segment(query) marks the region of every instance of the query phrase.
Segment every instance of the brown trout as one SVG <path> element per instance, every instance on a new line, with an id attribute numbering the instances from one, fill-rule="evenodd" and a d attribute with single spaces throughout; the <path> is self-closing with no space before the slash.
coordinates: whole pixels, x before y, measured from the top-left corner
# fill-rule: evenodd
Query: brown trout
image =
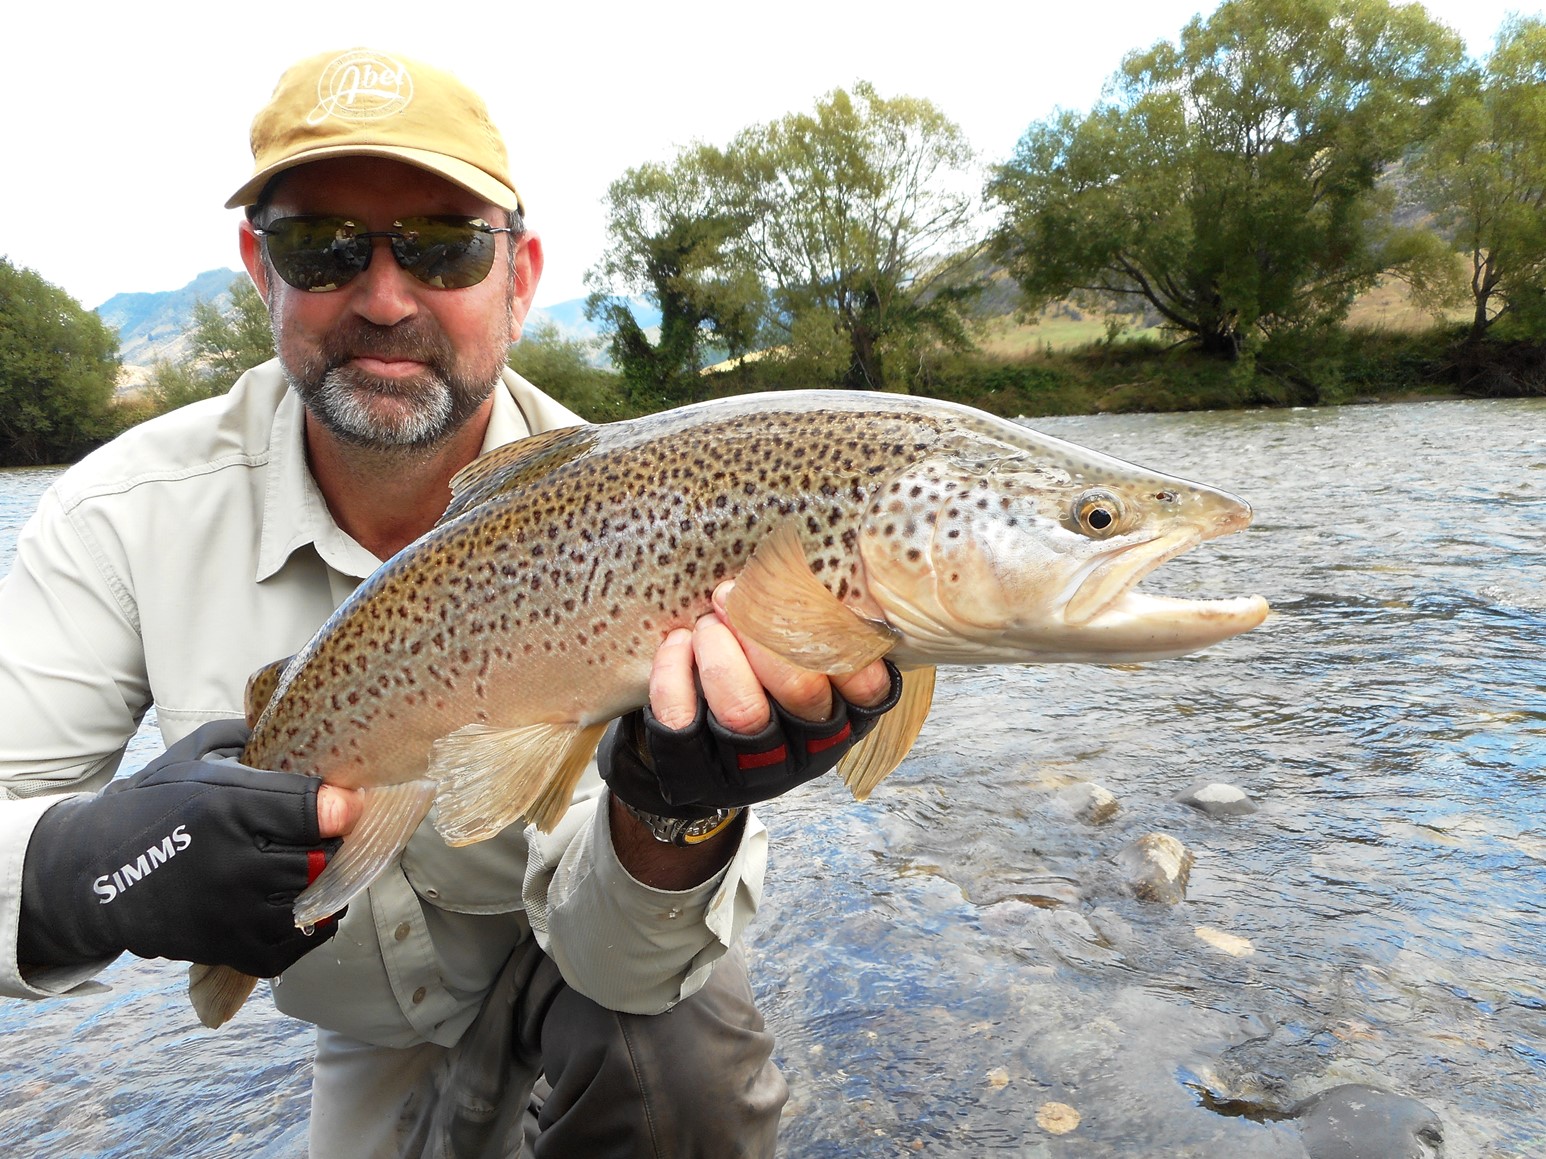
<path id="1" fill-rule="evenodd" d="M 296 656 L 254 676 L 247 698 L 253 733 L 241 759 L 250 766 L 315 774 L 332 784 L 365 790 L 363 819 L 296 907 L 296 925 L 310 925 L 340 909 L 394 860 L 434 803 L 436 829 L 453 845 L 482 841 L 519 820 L 553 828 L 609 721 L 646 703 L 651 661 L 662 638 L 708 611 L 716 584 L 735 578 L 726 613 L 737 630 L 806 669 L 844 674 L 887 654 L 906 671 L 903 700 L 838 767 L 855 796 L 864 797 L 903 759 L 924 723 L 936 664 L 1054 662 L 1127 663 L 1182 655 L 1257 626 L 1268 613 L 1263 599 L 1175 600 L 1133 590 L 1143 576 L 1199 542 L 1245 528 L 1252 510 L 1232 495 L 1123 462 L 970 408 L 922 398 L 811 390 L 735 397 L 618 423 L 560 429 L 489 452 L 455 477 L 452 500 L 437 526 L 369 576 Z M 224 967 L 194 967 L 193 1001 L 206 1025 L 218 1025 L 237 1010 L 255 981 Z"/>

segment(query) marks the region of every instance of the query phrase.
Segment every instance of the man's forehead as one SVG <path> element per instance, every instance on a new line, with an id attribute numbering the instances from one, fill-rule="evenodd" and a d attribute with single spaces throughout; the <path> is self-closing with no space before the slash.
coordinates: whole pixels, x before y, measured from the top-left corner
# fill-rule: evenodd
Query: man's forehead
<path id="1" fill-rule="evenodd" d="M 276 177 L 267 199 L 272 207 L 290 212 L 405 213 L 446 212 L 502 220 L 505 212 L 466 189 L 438 175 L 394 159 L 354 156 L 319 160 L 292 168 Z"/>

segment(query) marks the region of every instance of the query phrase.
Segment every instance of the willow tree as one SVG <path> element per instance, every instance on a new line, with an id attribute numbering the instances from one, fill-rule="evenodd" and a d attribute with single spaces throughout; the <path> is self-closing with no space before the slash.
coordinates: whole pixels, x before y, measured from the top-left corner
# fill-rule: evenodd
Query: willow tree
<path id="1" fill-rule="evenodd" d="M 0 257 L 0 466 L 47 464 L 70 460 L 112 433 L 111 407 L 120 365 L 116 332 L 61 289 L 34 272 Z"/>
<path id="2" fill-rule="evenodd" d="M 649 163 L 630 170 L 610 185 L 606 199 L 608 246 L 600 262 L 585 275 L 592 290 L 585 309 L 608 335 L 609 350 L 635 404 L 672 404 L 700 397 L 703 384 L 700 373 L 707 349 L 718 346 L 733 357 L 747 352 L 754 343 L 762 310 L 763 288 L 740 252 L 740 240 L 748 223 L 745 209 L 734 201 L 723 153 L 697 144 L 682 151 L 671 164 Z M 627 298 L 641 295 L 655 302 L 662 314 L 658 338 L 653 342 L 635 318 Z"/>
<path id="3" fill-rule="evenodd" d="M 850 92 L 837 88 L 819 100 L 813 112 L 792 114 L 741 133 L 728 150 L 744 188 L 737 199 L 750 211 L 751 225 L 744 238 L 751 260 L 772 295 L 768 323 L 787 342 L 815 341 L 822 334 L 835 339 L 841 351 L 841 382 L 850 388 L 879 389 L 886 385 L 885 354 L 920 340 L 964 344 L 963 308 L 975 287 L 963 275 L 978 251 L 975 155 L 960 128 L 928 100 L 905 96 L 886 98 L 862 81 Z"/>
<path id="4" fill-rule="evenodd" d="M 832 378 L 849 386 L 876 390 L 887 384 L 886 355 L 925 343 L 964 341 L 963 305 L 972 287 L 960 274 L 975 254 L 978 195 L 974 156 L 959 128 L 928 101 L 907 97 L 885 98 L 861 82 L 850 92 L 838 88 L 818 101 L 814 110 L 746 129 L 723 149 L 697 145 L 681 151 L 673 162 L 631 169 L 608 190 L 608 251 L 587 277 L 595 289 L 588 309 L 608 327 L 614 359 L 626 375 L 667 384 L 697 369 L 696 355 L 711 341 L 734 356 L 758 343 L 806 364 L 831 368 Z M 643 292 L 662 308 L 660 340 L 651 343 L 634 322 L 618 291 Z"/>
<path id="5" fill-rule="evenodd" d="M 1514 16 L 1503 24 L 1494 49 L 1431 144 L 1415 161 L 1416 189 L 1438 224 L 1469 264 L 1468 290 L 1473 313 L 1467 339 L 1478 342 L 1500 318 L 1512 317 L 1529 337 L 1546 338 L 1546 19 Z"/>
<path id="6" fill-rule="evenodd" d="M 1175 43 L 1163 42 L 1126 57 L 1103 102 L 1086 115 L 1064 112 L 1029 128 L 1010 161 L 996 169 L 988 192 L 1006 211 L 992 246 L 1035 304 L 1082 294 L 1145 303 L 1210 354 L 1236 358 L 1254 331 L 1340 319 L 1355 296 L 1386 272 L 1433 256 L 1421 233 L 1391 225 L 1388 194 L 1376 183 L 1385 167 L 1432 133 L 1464 58 L 1460 39 L 1414 4 L 1397 7 L 1380 0 L 1228 0 L 1206 19 L 1194 17 Z"/>

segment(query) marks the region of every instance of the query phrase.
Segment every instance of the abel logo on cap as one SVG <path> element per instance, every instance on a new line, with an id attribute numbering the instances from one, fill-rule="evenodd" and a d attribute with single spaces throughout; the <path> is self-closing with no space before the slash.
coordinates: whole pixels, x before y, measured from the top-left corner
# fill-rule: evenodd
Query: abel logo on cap
<path id="1" fill-rule="evenodd" d="M 353 50 L 335 58 L 324 67 L 318 82 L 318 104 L 307 117 L 307 124 L 316 125 L 330 117 L 352 120 L 369 120 L 397 114 L 408 105 L 413 95 L 412 79 L 406 68 L 391 56 L 364 50 Z"/>

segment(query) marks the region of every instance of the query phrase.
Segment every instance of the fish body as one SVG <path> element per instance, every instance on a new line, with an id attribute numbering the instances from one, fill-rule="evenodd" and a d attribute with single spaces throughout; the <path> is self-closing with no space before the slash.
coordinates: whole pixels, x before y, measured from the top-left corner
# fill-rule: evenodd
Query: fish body
<path id="1" fill-rule="evenodd" d="M 608 721 L 647 702 L 650 667 L 661 639 L 709 611 L 717 584 L 737 579 L 726 610 L 737 631 L 810 670 L 848 673 L 885 654 L 910 672 L 903 705 L 844 760 L 849 785 L 864 795 L 904 756 L 927 712 L 934 665 L 959 663 L 1130 662 L 1180 655 L 1256 626 L 1268 611 L 1262 599 L 1172 600 L 1132 590 L 1142 576 L 1193 545 L 1247 526 L 1250 506 L 1227 493 L 1138 467 L 967 407 L 915 397 L 801 390 L 717 400 L 624 422 L 558 429 L 490 452 L 459 474 L 441 522 L 367 578 L 298 655 L 254 679 L 248 695 L 253 732 L 242 759 L 250 766 L 315 774 L 332 784 L 368 790 L 364 820 L 296 908 L 298 925 L 332 914 L 388 865 L 434 802 L 437 828 L 454 845 L 485 839 L 518 819 L 553 826 Z"/>

